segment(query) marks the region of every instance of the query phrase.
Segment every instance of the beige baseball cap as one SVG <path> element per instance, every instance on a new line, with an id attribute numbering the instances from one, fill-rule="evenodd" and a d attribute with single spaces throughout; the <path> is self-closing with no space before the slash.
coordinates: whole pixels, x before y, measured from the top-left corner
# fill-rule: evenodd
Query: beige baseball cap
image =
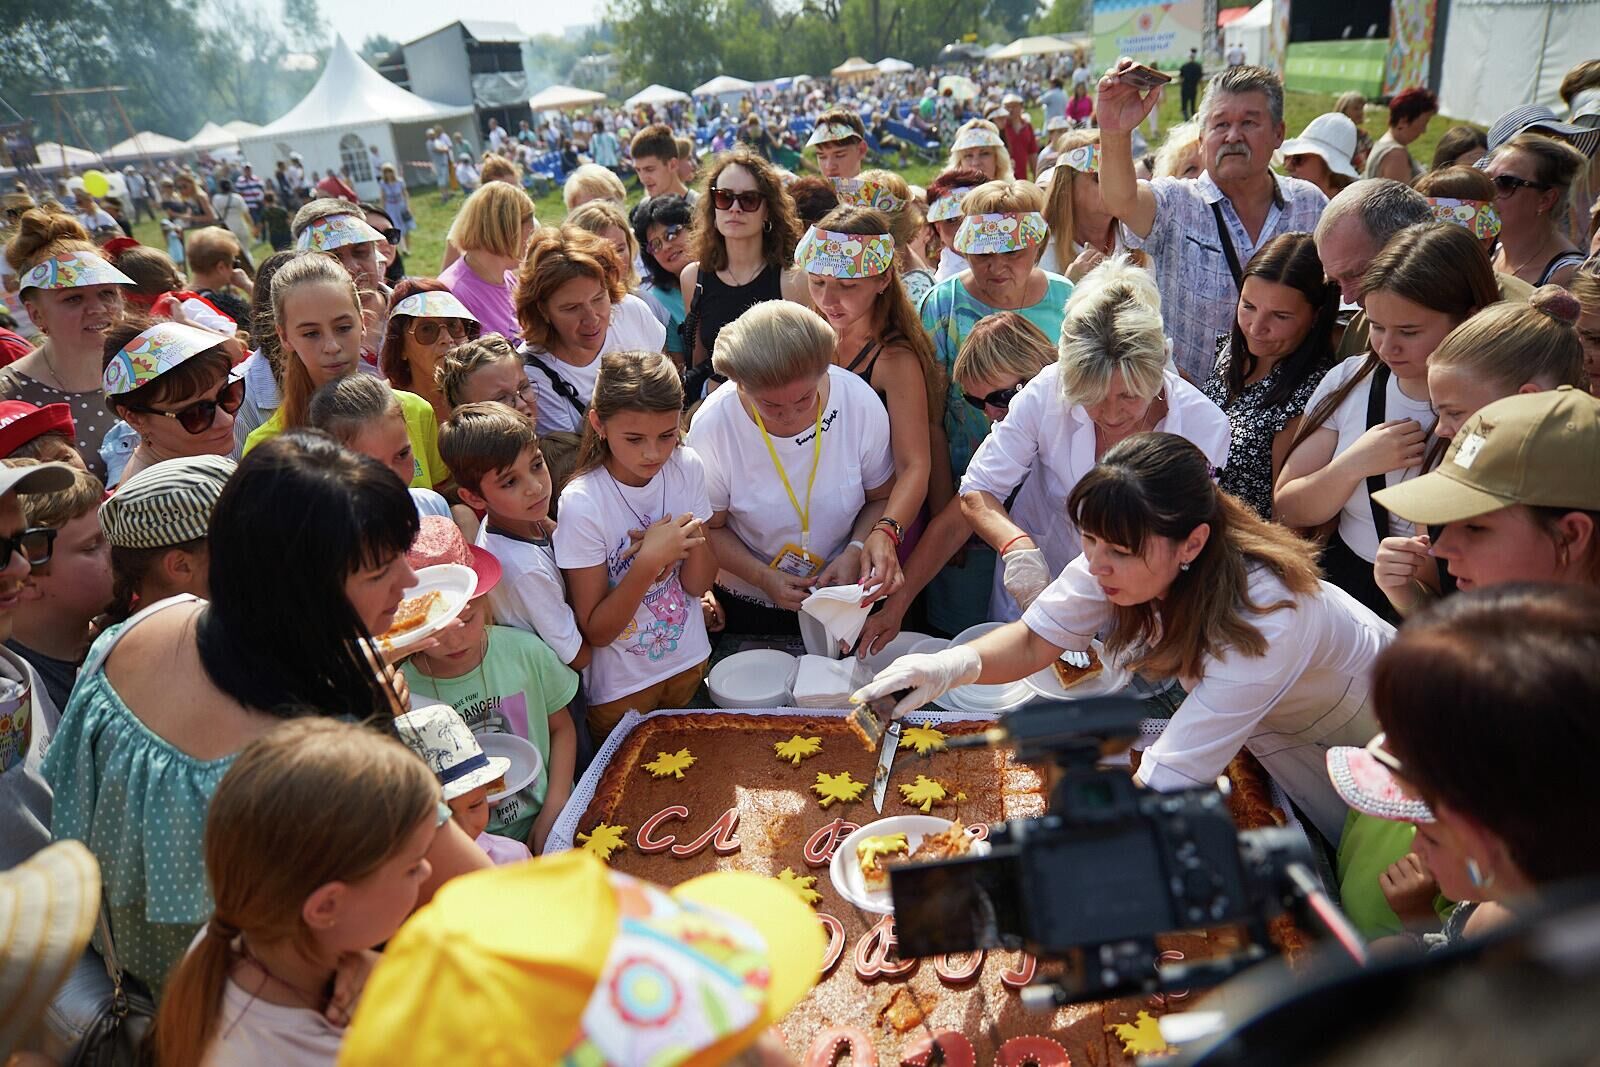
<path id="1" fill-rule="evenodd" d="M 1432 472 L 1374 493 L 1374 501 L 1410 522 L 1432 525 L 1456 522 L 1518 504 L 1600 511 L 1600 400 L 1568 385 L 1555 390 L 1515 395 L 1492 402 L 1471 416 L 1456 434 L 1440 466 Z"/>

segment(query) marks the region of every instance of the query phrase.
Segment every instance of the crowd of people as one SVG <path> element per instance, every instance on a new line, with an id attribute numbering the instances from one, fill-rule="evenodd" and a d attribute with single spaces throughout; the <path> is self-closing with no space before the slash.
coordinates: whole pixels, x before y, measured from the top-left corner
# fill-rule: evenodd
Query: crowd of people
<path id="1" fill-rule="evenodd" d="M 970 643 L 896 659 L 855 695 L 912 710 L 963 684 L 1009 682 L 1091 648 L 1170 722 L 1134 759 L 1136 781 L 1158 791 L 1211 784 L 1241 749 L 1257 756 L 1335 863 L 1339 903 L 1367 938 L 1451 944 L 1503 923 L 1557 882 L 1600 873 L 1580 835 L 1595 798 L 1555 761 L 1594 742 L 1600 570 L 1599 62 L 1580 64 L 1564 83 L 1573 119 L 1520 107 L 1478 137 L 1450 133 L 1428 167 L 1408 153 L 1438 106 L 1421 88 L 1393 97 L 1387 134 L 1363 144 L 1359 98 L 1287 137 L 1280 77 L 1239 61 L 1209 78 L 1189 120 L 1150 153 L 1142 135 L 1162 94 L 1138 87 L 1126 59 L 1096 78 L 1044 66 L 960 100 L 931 88 L 913 112 L 947 158 L 925 189 L 885 166 L 898 147 L 873 134 L 874 92 L 810 82 L 758 103 L 703 163 L 680 131 L 705 114 L 607 112 L 511 133 L 492 124 L 435 278 L 402 267 L 410 195 L 391 166 L 379 204 L 314 184 L 296 160 L 280 192 L 244 169 L 205 197 L 192 174 L 172 178 L 181 256 L 107 232 L 82 206 L 7 199 L 5 261 L 35 335 L 0 373 L 0 868 L 98 867 L 104 913 L 21 1063 L 67 1061 L 118 997 L 147 992 L 156 1006 L 153 1047 L 162 1064 L 393 1062 L 503 1003 L 459 990 L 448 1025 L 422 991 L 464 923 L 548 904 L 563 925 L 617 922 L 609 893 L 722 915 L 785 982 L 720 1050 L 745 1048 L 814 982 L 821 950 L 811 912 L 758 878 L 668 895 L 596 871 L 586 856 L 539 858 L 584 766 L 626 712 L 695 706 L 720 642 L 796 643 L 801 602 L 820 588 L 855 585 L 872 613 L 849 655 L 871 657 L 904 631 L 951 635 L 988 620 L 1007 624 Z M 400 652 L 384 640 L 418 571 L 444 562 L 471 568 L 475 587 L 456 621 Z M 539 225 L 515 156 L 577 145 L 560 225 Z M 570 979 L 524 977 L 526 1003 L 560 1002 L 548 1029 L 605 1047 Z M 504 742 L 537 749 L 543 775 L 506 794 Z M 258 264 L 226 198 L 285 239 Z M 562 950 L 507 941 L 549 973 Z"/>

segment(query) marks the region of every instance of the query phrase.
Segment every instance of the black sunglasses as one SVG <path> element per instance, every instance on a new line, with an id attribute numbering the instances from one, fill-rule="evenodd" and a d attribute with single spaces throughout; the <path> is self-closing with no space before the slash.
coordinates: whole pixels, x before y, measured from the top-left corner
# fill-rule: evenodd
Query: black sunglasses
<path id="1" fill-rule="evenodd" d="M 241 378 L 230 382 L 222 388 L 215 400 L 200 400 L 186 406 L 175 412 L 161 411 L 146 407 L 131 407 L 127 410 L 175 419 L 186 432 L 192 435 L 199 435 L 210 429 L 214 422 L 217 409 L 220 408 L 231 415 L 239 409 L 245 396 L 245 381 Z"/>
<path id="2" fill-rule="evenodd" d="M 56 528 L 40 527 L 29 527 L 14 536 L 0 536 L 0 561 L 0 567 L 5 567 L 14 553 L 21 553 L 31 566 L 42 566 L 50 561 L 53 550 L 53 543 L 57 533 Z"/>
<path id="3" fill-rule="evenodd" d="M 379 230 L 379 232 L 390 245 L 398 246 L 401 242 L 404 236 L 399 229 L 391 227 Z"/>
<path id="4" fill-rule="evenodd" d="M 466 339 L 468 330 L 464 321 L 456 318 L 446 319 L 417 319 L 410 331 L 415 340 L 421 345 L 433 345 L 438 339 L 442 330 L 453 340 L 458 342 Z"/>
<path id="5" fill-rule="evenodd" d="M 1499 192 L 1504 195 L 1511 195 L 1523 188 L 1530 188 L 1540 190 L 1547 190 L 1549 186 L 1543 183 L 1532 181 L 1511 175 L 1503 174 L 1492 177 L 1492 180 Z"/>
<path id="6" fill-rule="evenodd" d="M 736 202 L 741 212 L 752 213 L 763 207 L 765 201 L 764 195 L 758 191 L 750 191 L 736 192 L 732 190 L 718 188 L 713 190 L 715 208 L 719 210 L 731 210 Z"/>
<path id="7" fill-rule="evenodd" d="M 963 397 L 967 403 L 979 411 L 983 411 L 986 407 L 1007 408 L 1012 400 L 1026 384 L 1026 380 L 1007 388 L 994 391 L 982 397 L 963 392 Z"/>

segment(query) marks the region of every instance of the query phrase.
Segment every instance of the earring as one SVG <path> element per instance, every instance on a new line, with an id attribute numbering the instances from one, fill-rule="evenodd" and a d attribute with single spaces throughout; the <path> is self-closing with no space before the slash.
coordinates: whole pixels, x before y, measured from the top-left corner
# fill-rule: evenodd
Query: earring
<path id="1" fill-rule="evenodd" d="M 1180 571 L 1185 572 L 1189 572 L 1191 565 L 1189 562 L 1184 562 L 1180 564 Z"/>
<path id="2" fill-rule="evenodd" d="M 769 219 L 764 222 L 763 229 L 763 233 L 770 233 L 772 229 L 772 221 Z"/>
<path id="3" fill-rule="evenodd" d="M 1480 889 L 1485 889 L 1491 886 L 1494 880 L 1494 875 L 1492 871 L 1485 874 L 1475 859 L 1469 858 L 1465 861 L 1465 865 L 1469 880 L 1474 887 Z"/>

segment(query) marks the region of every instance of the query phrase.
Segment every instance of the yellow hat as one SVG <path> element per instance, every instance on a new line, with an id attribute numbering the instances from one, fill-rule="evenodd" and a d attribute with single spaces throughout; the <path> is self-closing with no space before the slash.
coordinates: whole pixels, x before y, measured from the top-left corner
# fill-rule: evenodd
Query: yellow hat
<path id="1" fill-rule="evenodd" d="M 611 870 L 587 852 L 573 851 L 456 878 L 412 917 L 389 944 L 366 987 L 341 1049 L 340 1067 L 374 1067 L 401 1063 L 552 1064 L 567 1059 L 579 1063 L 716 1064 L 745 1049 L 803 998 L 818 979 L 826 944 L 814 912 L 775 880 L 746 872 L 713 872 L 667 890 Z"/>

